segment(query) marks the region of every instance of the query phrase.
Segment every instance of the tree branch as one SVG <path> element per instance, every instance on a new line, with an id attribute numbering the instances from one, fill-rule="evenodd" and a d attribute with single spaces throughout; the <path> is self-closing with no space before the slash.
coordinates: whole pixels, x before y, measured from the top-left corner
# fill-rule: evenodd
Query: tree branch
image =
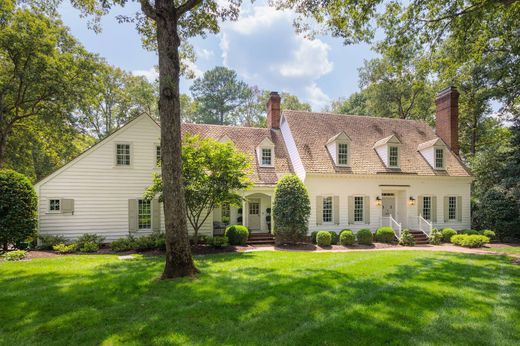
<path id="1" fill-rule="evenodd" d="M 178 16 L 180 17 L 181 16 L 185 13 L 189 11 L 201 3 L 202 3 L 202 0 L 187 0 L 186 2 L 178 7 L 177 7 L 176 11 Z"/>
<path id="2" fill-rule="evenodd" d="M 153 20 L 157 20 L 157 13 L 154 8 L 150 3 L 149 0 L 140 0 L 141 8 L 141 9 L 146 16 Z"/>

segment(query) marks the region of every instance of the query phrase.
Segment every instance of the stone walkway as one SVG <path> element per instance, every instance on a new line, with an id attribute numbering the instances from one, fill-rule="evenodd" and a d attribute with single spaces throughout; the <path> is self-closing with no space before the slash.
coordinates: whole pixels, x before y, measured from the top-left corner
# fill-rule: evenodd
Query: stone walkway
<path id="1" fill-rule="evenodd" d="M 244 252 L 263 251 L 297 251 L 320 252 L 345 252 L 368 251 L 438 251 L 462 253 L 480 254 L 487 255 L 505 255 L 513 257 L 520 258 L 520 254 L 516 254 L 501 252 L 498 247 L 512 247 L 508 244 L 491 244 L 490 249 L 497 248 L 497 251 L 488 250 L 484 250 L 477 248 L 466 248 L 447 243 L 436 246 L 434 245 L 426 245 L 410 247 L 375 243 L 373 247 L 344 247 L 340 245 L 334 245 L 329 248 L 323 248 L 314 245 L 311 247 L 303 248 L 293 247 L 289 248 L 283 247 L 277 247 L 270 245 L 253 245 Z"/>

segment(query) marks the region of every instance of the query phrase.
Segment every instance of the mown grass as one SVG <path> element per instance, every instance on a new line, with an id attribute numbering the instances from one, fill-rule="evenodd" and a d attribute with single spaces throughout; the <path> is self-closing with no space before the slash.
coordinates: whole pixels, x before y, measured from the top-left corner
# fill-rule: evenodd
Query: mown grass
<path id="1" fill-rule="evenodd" d="M 500 253 L 516 254 L 520 254 L 520 246 L 509 246 L 505 247 L 499 247 L 481 248 L 487 251 L 495 252 Z"/>
<path id="2" fill-rule="evenodd" d="M 13 263 L 0 263 L 0 345 L 191 345 L 337 345 L 351 344 L 374 345 L 384 344 L 415 345 L 520 345 L 520 266 L 512 264 L 510 257 L 412 251 L 374 251 L 369 252 L 340 253 L 259 252 L 211 255 L 196 258 L 201 273 L 197 278 L 171 281 L 157 281 L 162 269 L 162 259 L 158 257 L 142 257 L 123 262 L 111 255 L 66 256 Z"/>

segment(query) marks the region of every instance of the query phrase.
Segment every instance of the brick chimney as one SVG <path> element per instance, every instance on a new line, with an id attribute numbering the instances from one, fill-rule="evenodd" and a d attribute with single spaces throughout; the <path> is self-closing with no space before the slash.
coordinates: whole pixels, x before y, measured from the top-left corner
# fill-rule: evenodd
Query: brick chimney
<path id="1" fill-rule="evenodd" d="M 278 92 L 273 92 L 270 93 L 269 99 L 267 103 L 267 125 L 269 129 L 273 128 L 278 130 L 280 128 L 281 106 L 281 98 Z"/>
<path id="2" fill-rule="evenodd" d="M 436 106 L 436 128 L 435 128 L 437 136 L 441 138 L 455 154 L 459 155 L 458 126 L 458 105 L 459 93 L 455 87 L 451 86 L 439 92 L 435 100 Z"/>

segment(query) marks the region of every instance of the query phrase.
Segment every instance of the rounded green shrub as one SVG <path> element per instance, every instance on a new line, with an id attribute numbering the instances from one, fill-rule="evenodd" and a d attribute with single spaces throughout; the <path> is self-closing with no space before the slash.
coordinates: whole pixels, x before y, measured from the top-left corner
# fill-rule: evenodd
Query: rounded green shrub
<path id="1" fill-rule="evenodd" d="M 496 237 L 496 233 L 494 231 L 490 230 L 483 230 L 481 233 L 481 235 L 483 235 L 489 238 L 490 240 L 491 241 L 495 239 Z"/>
<path id="2" fill-rule="evenodd" d="M 96 252 L 99 250 L 99 246 L 97 243 L 90 241 L 86 242 L 78 249 L 82 252 Z"/>
<path id="3" fill-rule="evenodd" d="M 461 234 L 452 237 L 451 241 L 453 244 L 465 247 L 476 248 L 481 247 L 485 244 L 489 243 L 489 238 L 483 235 L 465 234 Z"/>
<path id="4" fill-rule="evenodd" d="M 23 175 L 12 170 L 2 170 L 0 172 L 0 244 L 6 251 L 9 244 L 14 244 L 25 241 L 28 237 L 34 237 L 36 233 L 37 221 L 37 197 L 33 187 L 28 178 Z"/>
<path id="5" fill-rule="evenodd" d="M 458 245 L 460 246 L 467 235 L 461 234 L 455 234 L 457 235 L 453 235 L 450 240 L 452 244 Z"/>
<path id="6" fill-rule="evenodd" d="M 249 236 L 249 232 L 247 227 L 242 225 L 233 225 L 226 228 L 225 235 L 228 239 L 229 240 L 229 244 L 234 245 L 245 245 Z"/>
<path id="7" fill-rule="evenodd" d="M 376 234 L 375 236 L 377 241 L 385 243 L 390 243 L 394 241 L 395 239 L 395 234 L 393 228 L 391 227 L 385 226 L 387 227 L 381 227 L 377 229 Z"/>
<path id="8" fill-rule="evenodd" d="M 294 175 L 287 175 L 280 180 L 276 185 L 272 212 L 273 212 L 274 224 L 275 240 L 277 244 L 294 244 L 302 240 L 308 231 L 308 221 L 311 209 L 310 205 L 310 201 L 306 187 L 300 179 Z"/>
<path id="9" fill-rule="evenodd" d="M 147 235 L 143 236 L 137 237 L 135 239 L 136 246 L 136 250 L 138 251 L 142 251 L 153 250 L 156 248 L 156 240 L 154 236 L 152 235 Z"/>
<path id="10" fill-rule="evenodd" d="M 466 229 L 468 230 L 464 230 L 460 233 L 464 234 L 471 235 L 478 235 L 479 233 L 478 231 L 470 229 Z"/>
<path id="11" fill-rule="evenodd" d="M 406 246 L 415 246 L 415 240 L 413 236 L 409 230 L 408 229 L 404 229 L 401 233 L 401 236 L 399 240 L 399 245 Z"/>
<path id="12" fill-rule="evenodd" d="M 62 235 L 41 235 L 38 237 L 39 241 L 39 245 L 38 243 L 37 249 L 44 250 L 49 250 L 53 248 L 53 246 L 60 244 L 67 244 L 69 243 L 67 239 Z"/>
<path id="13" fill-rule="evenodd" d="M 76 242 L 79 248 L 83 247 L 84 243 L 91 242 L 97 244 L 99 248 L 105 239 L 103 236 L 98 235 L 94 233 L 84 233 L 84 234 L 80 236 Z"/>
<path id="14" fill-rule="evenodd" d="M 122 238 L 114 241 L 110 243 L 110 247 L 112 251 L 119 252 L 129 251 L 134 250 L 138 247 L 135 241 L 129 238 Z"/>
<path id="15" fill-rule="evenodd" d="M 318 246 L 323 247 L 329 247 L 331 244 L 332 237 L 329 231 L 319 231 L 317 234 L 316 238 Z"/>
<path id="16" fill-rule="evenodd" d="M 63 244 L 58 244 L 53 246 L 53 250 L 62 254 L 75 252 L 77 248 L 77 244 L 74 243 L 69 245 Z"/>
<path id="17" fill-rule="evenodd" d="M 442 243 L 443 234 L 442 236 L 442 231 L 437 229 L 438 228 L 433 228 L 431 233 L 429 237 L 429 240 L 430 244 L 436 245 L 440 245 L 441 241 Z"/>
<path id="18" fill-rule="evenodd" d="M 373 242 L 373 235 L 371 231 L 369 229 L 365 228 L 360 230 L 359 230 L 356 235 L 357 240 L 359 244 L 367 245 L 371 245 Z"/>
<path id="19" fill-rule="evenodd" d="M 339 234 L 334 231 L 329 231 L 329 232 L 331 235 L 331 244 L 333 245 L 337 245 L 339 241 Z"/>
<path id="20" fill-rule="evenodd" d="M 314 244 L 316 244 L 316 237 L 319 231 L 315 231 L 311 232 L 311 237 L 310 235 L 311 241 Z"/>
<path id="21" fill-rule="evenodd" d="M 340 234 L 340 244 L 344 246 L 349 246 L 354 244 L 355 238 L 355 237 L 352 231 L 350 230 L 342 230 Z"/>
<path id="22" fill-rule="evenodd" d="M 28 252 L 23 250 L 13 250 L 15 251 L 10 251 L 4 254 L 3 256 L 6 261 L 17 261 L 22 260 L 26 258 Z"/>
<path id="23" fill-rule="evenodd" d="M 228 246 L 229 242 L 228 238 L 224 236 L 216 236 L 208 239 L 208 244 L 216 248 L 219 248 Z"/>
<path id="24" fill-rule="evenodd" d="M 442 240 L 445 242 L 450 242 L 452 236 L 456 235 L 457 233 L 454 229 L 450 228 L 444 228 L 442 231 Z"/>

